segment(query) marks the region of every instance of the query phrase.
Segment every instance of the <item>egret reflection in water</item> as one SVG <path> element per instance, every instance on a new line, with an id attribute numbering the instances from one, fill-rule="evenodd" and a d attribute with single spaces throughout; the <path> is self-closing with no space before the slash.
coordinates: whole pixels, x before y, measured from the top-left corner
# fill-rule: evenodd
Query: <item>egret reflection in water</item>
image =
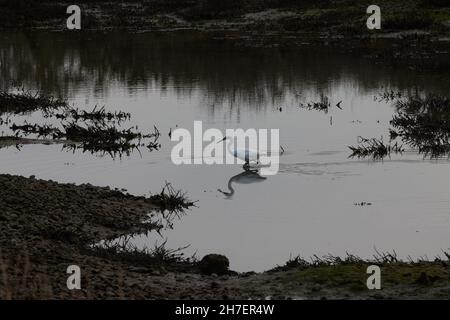
<path id="1" fill-rule="evenodd" d="M 230 178 L 227 185 L 228 191 L 224 191 L 220 189 L 218 189 L 218 191 L 224 194 L 227 198 L 231 198 L 235 193 L 235 189 L 233 187 L 233 183 L 238 184 L 249 184 L 263 181 L 267 178 L 260 175 L 258 170 L 246 170 Z"/>

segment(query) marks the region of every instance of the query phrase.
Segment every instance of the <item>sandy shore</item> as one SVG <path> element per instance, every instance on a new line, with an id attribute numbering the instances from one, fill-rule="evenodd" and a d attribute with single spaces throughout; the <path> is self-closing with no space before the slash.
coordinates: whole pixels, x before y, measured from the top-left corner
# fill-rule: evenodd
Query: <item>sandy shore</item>
<path id="1" fill-rule="evenodd" d="M 321 264 L 307 266 L 295 263 L 263 273 L 236 273 L 204 275 L 200 273 L 197 262 L 173 259 L 164 259 L 139 253 L 115 253 L 111 251 L 92 248 L 92 244 L 122 235 L 147 231 L 153 232 L 161 227 L 160 223 L 148 220 L 149 213 L 158 214 L 160 208 L 148 198 L 134 196 L 115 190 L 87 185 L 73 185 L 8 175 L 0 175 L 0 248 L 0 297 L 4 299 L 13 298 L 46 299 L 91 299 L 114 298 L 147 299 L 222 299 L 251 298 L 262 299 L 268 297 L 285 299 L 290 298 L 377 298 L 448 298 L 450 294 L 450 266 L 444 261 L 409 264 L 397 262 L 381 264 L 384 277 L 382 290 L 372 291 L 366 288 L 366 270 L 368 262 L 344 262 L 333 266 Z M 66 287 L 66 268 L 73 263 L 81 267 L 82 290 L 69 291 Z"/>

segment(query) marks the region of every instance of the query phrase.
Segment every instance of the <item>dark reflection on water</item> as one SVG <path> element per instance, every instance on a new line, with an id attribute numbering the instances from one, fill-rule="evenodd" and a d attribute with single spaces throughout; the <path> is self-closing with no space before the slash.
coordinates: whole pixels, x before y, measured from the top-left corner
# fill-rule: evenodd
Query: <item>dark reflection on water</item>
<path id="1" fill-rule="evenodd" d="M 233 186 L 233 184 L 250 184 L 263 181 L 268 177 L 265 177 L 261 176 L 257 170 L 246 170 L 234 176 L 233 176 L 228 180 L 227 187 L 228 191 L 223 191 L 225 190 L 218 189 L 218 191 L 225 195 L 227 198 L 231 198 L 235 193 L 236 192 Z"/>
<path id="2" fill-rule="evenodd" d="M 306 45 L 299 48 L 240 48 L 232 41 L 214 39 L 202 33 L 182 33 L 131 34 L 124 33 L 90 34 L 18 33 L 4 33 L 0 35 L 0 85 L 4 90 L 12 80 L 18 80 L 26 86 L 64 97 L 80 88 L 90 87 L 98 98 L 108 95 L 112 81 L 127 87 L 131 96 L 138 87 L 149 88 L 157 86 L 163 92 L 170 89 L 180 97 L 189 97 L 197 88 L 207 93 L 206 98 L 210 107 L 225 102 L 235 105 L 251 106 L 257 108 L 282 103 L 287 95 L 298 94 L 311 89 L 326 94 L 333 82 L 345 81 L 362 91 L 388 84 L 407 90 L 418 87 L 431 85 L 439 90 L 445 90 L 448 83 L 423 81 L 421 77 L 402 69 L 390 70 L 382 65 L 375 65 L 358 54 L 339 54 L 333 47 Z"/>

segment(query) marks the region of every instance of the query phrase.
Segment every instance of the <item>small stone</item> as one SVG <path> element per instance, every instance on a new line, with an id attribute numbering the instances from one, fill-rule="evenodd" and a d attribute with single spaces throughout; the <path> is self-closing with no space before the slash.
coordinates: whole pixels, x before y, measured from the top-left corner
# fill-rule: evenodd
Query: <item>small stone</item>
<path id="1" fill-rule="evenodd" d="M 217 275 L 222 275 L 227 273 L 228 271 L 229 265 L 229 261 L 227 257 L 223 255 L 217 254 L 209 254 L 204 256 L 202 260 L 199 262 L 199 266 L 201 273 L 208 275 L 216 274 Z"/>

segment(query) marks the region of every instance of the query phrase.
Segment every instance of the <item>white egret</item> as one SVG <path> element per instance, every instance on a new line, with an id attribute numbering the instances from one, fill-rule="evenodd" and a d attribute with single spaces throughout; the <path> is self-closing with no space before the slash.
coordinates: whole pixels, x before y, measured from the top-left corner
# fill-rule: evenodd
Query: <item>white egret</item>
<path id="1" fill-rule="evenodd" d="M 250 149 L 238 149 L 234 144 L 234 139 L 226 135 L 223 139 L 218 142 L 219 143 L 228 140 L 227 147 L 227 151 L 236 158 L 243 160 L 245 163 L 243 166 L 244 169 L 247 170 L 250 168 L 250 162 L 254 162 L 257 164 L 259 164 L 260 155 L 258 151 Z"/>

